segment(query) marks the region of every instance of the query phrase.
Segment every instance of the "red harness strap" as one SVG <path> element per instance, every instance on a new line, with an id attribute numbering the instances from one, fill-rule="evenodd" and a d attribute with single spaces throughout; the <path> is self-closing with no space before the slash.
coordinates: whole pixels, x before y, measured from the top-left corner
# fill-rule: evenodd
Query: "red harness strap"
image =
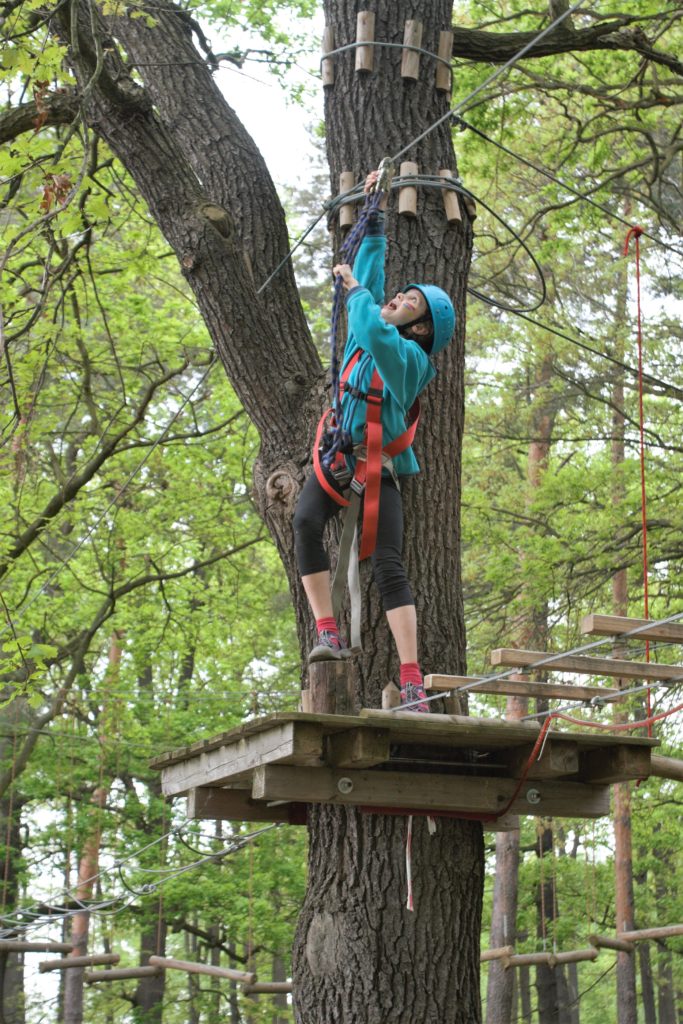
<path id="1" fill-rule="evenodd" d="M 392 458 L 408 448 L 413 443 L 419 419 L 419 401 L 415 401 L 407 416 L 408 428 L 386 446 L 382 446 L 383 432 L 381 417 L 384 383 L 376 368 L 366 398 L 367 409 L 365 435 L 365 458 L 357 458 L 355 473 L 351 485 L 355 490 L 364 489 L 364 503 L 362 537 L 359 559 L 363 560 L 373 554 L 376 544 L 383 460 L 383 454 Z M 319 482 L 327 494 L 340 505 L 346 507 L 350 503 L 328 481 L 321 465 L 319 449 L 323 433 L 332 410 L 328 410 L 321 418 L 318 426 L 313 454 L 314 468 Z M 360 348 L 350 360 L 340 380 L 340 389 L 343 395 L 350 375 L 363 352 Z M 335 461 L 343 462 L 344 457 L 340 453 Z"/>

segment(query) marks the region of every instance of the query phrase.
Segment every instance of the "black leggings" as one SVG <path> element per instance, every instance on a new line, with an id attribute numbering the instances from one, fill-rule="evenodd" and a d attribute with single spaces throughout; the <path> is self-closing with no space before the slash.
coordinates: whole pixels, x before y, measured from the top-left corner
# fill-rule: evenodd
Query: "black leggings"
<path id="1" fill-rule="evenodd" d="M 374 577 L 382 598 L 385 611 L 415 603 L 402 561 L 403 533 L 403 519 L 401 494 L 391 476 L 382 476 L 376 548 L 371 557 Z M 325 525 L 342 508 L 323 490 L 314 473 L 307 479 L 298 501 L 294 517 L 295 551 L 300 574 L 304 576 L 328 570 L 331 565 L 322 541 Z"/>

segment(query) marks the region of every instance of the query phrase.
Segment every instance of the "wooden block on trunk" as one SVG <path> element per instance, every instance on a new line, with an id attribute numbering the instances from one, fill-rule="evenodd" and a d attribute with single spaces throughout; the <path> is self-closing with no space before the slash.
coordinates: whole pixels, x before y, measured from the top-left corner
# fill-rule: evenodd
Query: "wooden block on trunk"
<path id="1" fill-rule="evenodd" d="M 350 228 L 354 222 L 354 206 L 353 202 L 345 202 L 339 208 L 339 225 L 341 229 Z M 339 182 L 339 188 L 340 194 L 344 194 L 354 187 L 354 172 L 347 170 L 340 173 Z"/>
<path id="2" fill-rule="evenodd" d="M 461 223 L 462 219 L 457 193 L 451 188 L 444 188 L 442 193 L 445 212 L 449 224 Z M 438 176 L 445 180 L 453 179 L 453 172 L 449 169 L 441 169 Z"/>
<path id="3" fill-rule="evenodd" d="M 580 780 L 595 784 L 611 784 L 650 776 L 650 761 L 651 753 L 649 747 L 637 747 L 624 745 L 585 751 L 580 755 Z"/>
<path id="4" fill-rule="evenodd" d="M 326 760 L 331 766 L 339 768 L 354 768 L 358 769 L 370 767 L 389 761 L 390 751 L 390 735 L 389 730 L 378 730 L 356 729 L 331 735 L 326 738 L 327 755 Z"/>
<path id="5" fill-rule="evenodd" d="M 452 58 L 453 40 L 453 31 L 441 31 L 439 38 L 438 56 L 442 59 L 437 62 L 436 71 L 436 90 L 450 93 L 452 86 L 452 74 L 450 63 Z"/>
<path id="6" fill-rule="evenodd" d="M 270 807 L 266 804 L 252 800 L 250 788 L 246 790 L 224 789 L 216 787 L 200 787 L 189 791 L 188 798 L 187 817 L 191 819 L 267 822 L 280 822 L 291 823 L 291 803 Z"/>
<path id="7" fill-rule="evenodd" d="M 321 69 L 322 83 L 323 87 L 328 87 L 334 84 L 335 75 L 334 60 L 330 58 L 328 59 L 323 59 Z M 324 31 L 323 38 L 322 47 L 323 55 L 335 49 L 334 38 L 334 29 L 330 26 L 326 26 Z"/>
<path id="8" fill-rule="evenodd" d="M 420 54 L 413 49 L 405 49 L 402 56 L 401 73 L 401 77 L 414 80 L 418 80 L 420 65 Z M 422 40 L 423 26 L 421 22 L 414 20 L 407 20 L 405 24 L 403 45 L 420 48 L 422 44 Z"/>
<path id="9" fill-rule="evenodd" d="M 426 812 L 437 810 L 494 815 L 506 808 L 517 784 L 511 779 L 396 772 L 313 769 L 265 765 L 254 772 L 252 795 L 257 800 L 285 800 L 394 808 L 420 808 Z M 537 781 L 530 787 L 525 786 L 507 813 L 543 816 L 590 818 L 609 814 L 609 788 L 588 786 L 579 783 Z"/>
<path id="10" fill-rule="evenodd" d="M 373 42 L 375 30 L 375 11 L 358 11 L 357 18 L 356 43 L 362 43 Z M 355 71 L 368 73 L 373 71 L 374 61 L 374 47 L 359 45 L 356 50 Z"/>
<path id="11" fill-rule="evenodd" d="M 320 661 L 309 666 L 309 683 L 311 710 L 312 713 L 351 715 L 355 712 L 355 688 L 351 666 L 346 660 Z"/>
<path id="12" fill-rule="evenodd" d="M 578 744 L 574 742 L 564 740 L 557 744 L 550 738 L 546 743 L 540 759 L 534 761 L 526 775 L 527 779 L 549 779 L 578 774 L 580 766 Z M 520 778 L 532 752 L 532 745 L 524 748 L 518 748 L 510 752 L 508 762 L 512 777 Z"/>

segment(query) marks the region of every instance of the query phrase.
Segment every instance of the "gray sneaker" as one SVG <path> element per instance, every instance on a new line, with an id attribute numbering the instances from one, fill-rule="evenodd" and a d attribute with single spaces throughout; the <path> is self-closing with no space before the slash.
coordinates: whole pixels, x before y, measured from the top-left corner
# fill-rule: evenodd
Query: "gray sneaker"
<path id="1" fill-rule="evenodd" d="M 318 639 L 318 643 L 313 647 L 308 656 L 308 664 L 324 661 L 339 660 L 344 660 L 351 656 L 351 650 L 341 646 L 341 642 L 337 634 L 325 630 L 320 633 Z"/>

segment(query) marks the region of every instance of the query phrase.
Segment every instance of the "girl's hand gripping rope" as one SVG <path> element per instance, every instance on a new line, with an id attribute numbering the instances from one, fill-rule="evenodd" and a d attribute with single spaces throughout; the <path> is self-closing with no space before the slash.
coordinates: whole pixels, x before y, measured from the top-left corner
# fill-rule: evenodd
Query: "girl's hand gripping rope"
<path id="1" fill-rule="evenodd" d="M 353 275 L 352 270 L 349 264 L 339 264 L 334 266 L 332 272 L 335 278 L 341 278 L 343 287 L 347 290 L 357 287 L 359 284 L 358 280 Z"/>

